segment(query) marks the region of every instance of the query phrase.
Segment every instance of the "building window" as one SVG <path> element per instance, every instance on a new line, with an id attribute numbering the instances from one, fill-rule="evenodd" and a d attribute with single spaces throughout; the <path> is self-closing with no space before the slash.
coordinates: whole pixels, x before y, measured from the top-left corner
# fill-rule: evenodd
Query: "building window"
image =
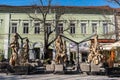
<path id="1" fill-rule="evenodd" d="M 35 29 L 34 27 L 34 32 L 35 34 L 39 34 L 40 32 L 40 23 L 34 23 Z"/>
<path id="2" fill-rule="evenodd" d="M 82 34 L 86 34 L 86 23 L 81 23 L 81 32 Z"/>
<path id="3" fill-rule="evenodd" d="M 51 24 L 50 23 L 46 23 L 45 25 L 47 28 L 47 33 L 50 33 L 51 31 Z"/>
<path id="4" fill-rule="evenodd" d="M 71 34 L 75 34 L 75 25 L 76 24 L 72 23 L 70 25 L 70 32 Z"/>
<path id="5" fill-rule="evenodd" d="M 63 33 L 63 24 L 61 23 L 62 24 L 58 24 L 58 33 Z"/>
<path id="6" fill-rule="evenodd" d="M 29 24 L 28 23 L 24 23 L 23 26 L 23 32 L 24 34 L 28 34 L 29 28 Z"/>
<path id="7" fill-rule="evenodd" d="M 92 23 L 92 33 L 97 33 L 97 23 Z"/>
<path id="8" fill-rule="evenodd" d="M 107 23 L 103 23 L 103 34 L 108 34 L 108 24 Z"/>
<path id="9" fill-rule="evenodd" d="M 14 33 L 17 33 L 17 23 L 12 23 L 12 31 L 10 32 Z"/>

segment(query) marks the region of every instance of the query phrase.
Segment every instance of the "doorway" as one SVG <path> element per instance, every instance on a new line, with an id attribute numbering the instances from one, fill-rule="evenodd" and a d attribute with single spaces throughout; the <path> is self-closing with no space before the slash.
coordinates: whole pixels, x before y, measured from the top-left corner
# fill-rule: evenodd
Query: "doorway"
<path id="1" fill-rule="evenodd" d="M 82 56 L 82 62 L 86 62 L 86 61 L 88 57 L 88 52 L 81 52 Z"/>
<path id="2" fill-rule="evenodd" d="M 76 52 L 70 52 L 70 60 L 76 60 Z"/>
<path id="3" fill-rule="evenodd" d="M 35 57 L 36 59 L 40 59 L 40 48 L 36 48 L 32 49 L 34 50 Z"/>

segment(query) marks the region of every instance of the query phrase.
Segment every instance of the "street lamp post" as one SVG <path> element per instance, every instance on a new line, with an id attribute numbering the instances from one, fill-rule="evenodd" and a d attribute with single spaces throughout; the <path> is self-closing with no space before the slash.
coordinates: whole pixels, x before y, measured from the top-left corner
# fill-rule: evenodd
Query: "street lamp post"
<path id="1" fill-rule="evenodd" d="M 77 44 L 77 72 L 80 72 L 80 67 L 79 56 L 79 43 L 75 43 Z"/>

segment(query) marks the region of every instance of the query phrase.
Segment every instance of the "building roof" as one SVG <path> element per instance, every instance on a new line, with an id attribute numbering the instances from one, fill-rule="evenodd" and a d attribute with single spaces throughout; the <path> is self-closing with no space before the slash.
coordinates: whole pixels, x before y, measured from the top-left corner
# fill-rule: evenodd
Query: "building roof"
<path id="1" fill-rule="evenodd" d="M 108 6 L 52 6 L 51 8 L 51 12 L 53 12 L 57 11 L 59 14 L 59 12 L 70 13 L 88 13 L 91 14 L 89 13 L 93 14 L 96 13 L 94 14 L 99 13 L 113 13 L 115 9 Z M 35 11 L 36 10 L 40 10 L 37 8 L 41 8 L 43 6 L 33 6 L 35 5 L 31 6 L 14 6 L 4 5 L 0 5 L 0 12 L 2 13 L 6 12 L 13 13 L 26 13 L 24 12 L 34 13 Z M 47 6 L 44 6 L 44 8 L 47 8 Z"/>

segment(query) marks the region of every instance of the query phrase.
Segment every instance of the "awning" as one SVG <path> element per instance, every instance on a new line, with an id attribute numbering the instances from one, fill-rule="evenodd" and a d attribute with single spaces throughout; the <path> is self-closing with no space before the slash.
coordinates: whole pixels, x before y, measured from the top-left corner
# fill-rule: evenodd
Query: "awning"
<path id="1" fill-rule="evenodd" d="M 120 47 L 120 41 L 117 41 L 117 42 L 109 44 L 103 45 L 102 46 L 103 50 L 111 50 L 112 48 L 116 49 L 116 47 Z"/>

